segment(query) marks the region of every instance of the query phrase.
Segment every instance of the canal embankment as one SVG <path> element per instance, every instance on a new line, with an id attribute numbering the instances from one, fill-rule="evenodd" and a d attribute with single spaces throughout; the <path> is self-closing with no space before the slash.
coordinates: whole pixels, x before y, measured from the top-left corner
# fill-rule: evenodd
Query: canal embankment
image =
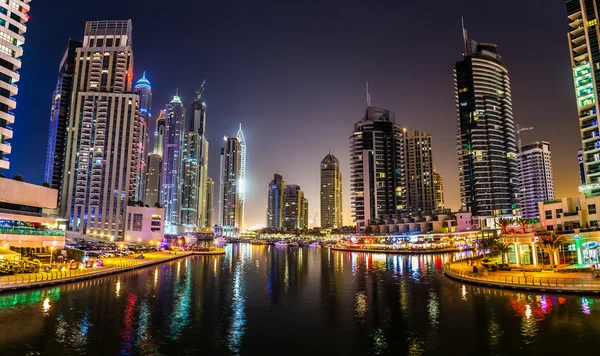
<path id="1" fill-rule="evenodd" d="M 349 248 L 337 246 L 331 246 L 330 248 L 331 250 L 351 252 L 381 253 L 390 254 L 403 254 L 407 255 L 424 254 L 429 254 L 452 253 L 459 252 L 470 251 L 470 249 L 459 249 L 455 248 L 445 249 L 369 249 L 353 248 Z"/>

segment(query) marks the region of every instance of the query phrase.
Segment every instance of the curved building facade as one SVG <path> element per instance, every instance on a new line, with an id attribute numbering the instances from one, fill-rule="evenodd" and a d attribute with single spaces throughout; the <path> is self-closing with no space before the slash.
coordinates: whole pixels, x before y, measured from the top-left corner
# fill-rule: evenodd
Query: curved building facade
<path id="1" fill-rule="evenodd" d="M 342 175 L 340 171 L 340 162 L 335 156 L 330 153 L 320 162 L 320 176 L 321 180 L 320 203 L 321 228 L 341 228 L 343 225 L 342 198 Z"/>

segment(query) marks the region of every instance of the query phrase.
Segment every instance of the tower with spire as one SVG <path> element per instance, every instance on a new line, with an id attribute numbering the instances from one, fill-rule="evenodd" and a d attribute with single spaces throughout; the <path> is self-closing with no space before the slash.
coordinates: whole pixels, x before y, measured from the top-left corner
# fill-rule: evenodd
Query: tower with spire
<path id="1" fill-rule="evenodd" d="M 244 212 L 246 192 L 246 145 L 244 135 L 242 129 L 242 125 L 240 122 L 238 131 L 236 137 L 240 143 L 240 176 L 239 180 L 240 198 L 241 223 L 240 228 L 243 229 L 245 221 L 244 218 Z"/>
<path id="2" fill-rule="evenodd" d="M 152 90 L 151 85 L 146 76 L 146 72 L 144 71 L 141 79 L 139 79 L 135 86 L 135 91 L 139 96 L 139 115 L 140 139 L 141 143 L 139 151 L 139 160 L 140 164 L 137 167 L 138 173 L 137 178 L 138 182 L 135 193 L 135 200 L 144 201 L 146 192 L 146 183 L 149 146 L 149 126 L 151 122 L 151 116 Z"/>

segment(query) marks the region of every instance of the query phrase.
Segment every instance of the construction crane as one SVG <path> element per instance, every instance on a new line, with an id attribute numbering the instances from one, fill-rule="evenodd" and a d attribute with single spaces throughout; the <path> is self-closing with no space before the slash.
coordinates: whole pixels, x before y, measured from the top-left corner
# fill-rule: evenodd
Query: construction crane
<path id="1" fill-rule="evenodd" d="M 518 152 L 521 152 L 522 143 L 521 138 L 521 132 L 534 130 L 533 129 L 533 127 L 527 127 L 521 128 L 519 124 L 517 124 L 517 128 L 518 144 Z"/>
<path id="2" fill-rule="evenodd" d="M 202 84 L 200 88 L 201 89 L 197 89 L 195 95 L 196 93 L 196 98 L 197 100 L 201 100 L 201 97 L 205 90 L 206 79 L 205 79 Z"/>

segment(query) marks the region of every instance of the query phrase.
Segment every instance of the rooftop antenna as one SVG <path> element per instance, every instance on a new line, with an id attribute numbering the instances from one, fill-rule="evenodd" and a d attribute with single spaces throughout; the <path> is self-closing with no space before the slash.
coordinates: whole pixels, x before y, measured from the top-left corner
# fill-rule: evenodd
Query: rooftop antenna
<path id="1" fill-rule="evenodd" d="M 366 88 L 367 102 L 368 107 L 372 106 L 371 105 L 371 96 L 369 90 L 369 84 L 367 80 L 366 84 Z"/>
<path id="2" fill-rule="evenodd" d="M 464 46 L 464 52 L 465 50 L 464 56 L 467 56 L 468 40 L 468 36 L 467 31 L 465 27 L 464 21 L 464 17 L 461 17 L 462 30 Z"/>

